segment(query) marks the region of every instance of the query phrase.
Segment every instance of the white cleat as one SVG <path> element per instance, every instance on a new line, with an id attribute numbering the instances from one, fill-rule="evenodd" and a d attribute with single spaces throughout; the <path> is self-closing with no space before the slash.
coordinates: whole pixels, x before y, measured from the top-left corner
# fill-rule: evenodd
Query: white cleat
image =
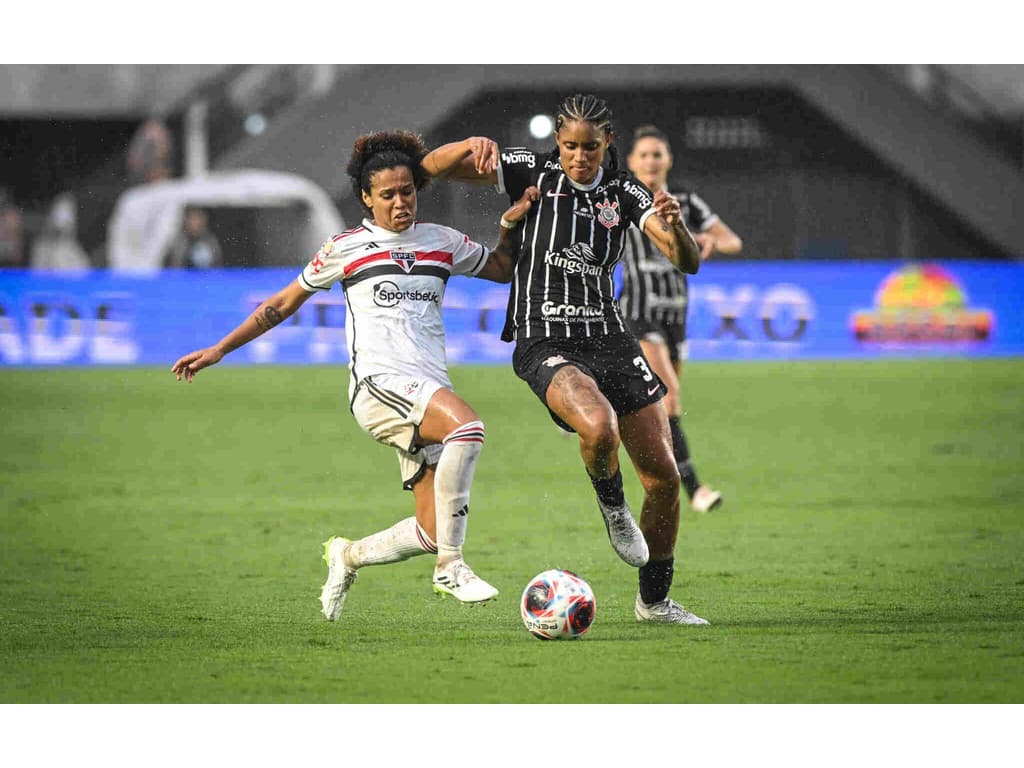
<path id="1" fill-rule="evenodd" d="M 635 618 L 640 622 L 671 624 L 702 625 L 709 625 L 708 621 L 686 610 L 683 606 L 668 598 L 662 601 L 648 605 L 642 601 L 640 594 L 638 592 L 635 603 Z"/>
<path id="2" fill-rule="evenodd" d="M 357 570 L 346 566 L 344 562 L 344 552 L 351 543 L 348 539 L 332 535 L 324 544 L 324 559 L 328 566 L 328 577 L 322 588 L 321 599 L 323 615 L 332 622 L 337 620 L 343 608 L 349 588 L 357 577 Z"/>
<path id="3" fill-rule="evenodd" d="M 689 504 L 693 510 L 700 513 L 706 513 L 719 507 L 722 503 L 722 498 L 721 493 L 712 489 L 706 485 L 700 485 L 696 491 Z"/>
<path id="4" fill-rule="evenodd" d="M 621 559 L 631 566 L 638 567 L 645 565 L 649 559 L 649 551 L 647 543 L 632 515 L 627 503 L 620 507 L 606 507 L 598 501 L 612 547 Z"/>
<path id="5" fill-rule="evenodd" d="M 435 570 L 433 581 L 434 592 L 444 595 L 450 595 L 465 603 L 473 603 L 487 601 L 498 595 L 498 590 L 477 576 L 465 562 L 460 559 L 451 561 L 446 565 Z"/>

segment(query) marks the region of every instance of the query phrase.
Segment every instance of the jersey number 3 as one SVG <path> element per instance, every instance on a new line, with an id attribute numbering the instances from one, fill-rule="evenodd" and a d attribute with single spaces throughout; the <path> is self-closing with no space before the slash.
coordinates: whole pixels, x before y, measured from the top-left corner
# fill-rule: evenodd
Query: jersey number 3
<path id="1" fill-rule="evenodd" d="M 638 356 L 631 361 L 643 372 L 643 380 L 648 382 L 653 380 L 653 375 L 646 361 L 643 356 Z"/>

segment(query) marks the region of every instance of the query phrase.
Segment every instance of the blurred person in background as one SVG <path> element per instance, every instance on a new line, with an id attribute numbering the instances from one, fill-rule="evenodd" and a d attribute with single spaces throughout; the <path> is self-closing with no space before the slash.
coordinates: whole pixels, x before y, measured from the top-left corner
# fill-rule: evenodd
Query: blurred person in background
<path id="1" fill-rule="evenodd" d="M 679 380 L 683 360 L 687 358 L 686 327 L 688 304 L 688 276 L 668 263 L 647 238 L 632 229 L 627 236 L 623 257 L 623 284 L 618 300 L 625 322 L 640 344 L 652 368 L 668 389 L 665 399 L 672 439 L 673 453 L 679 469 L 682 484 L 695 511 L 707 512 L 722 504 L 722 494 L 699 481 L 680 422 L 681 409 Z M 735 255 L 742 249 L 742 241 L 694 191 L 669 191 L 668 175 L 673 166 L 673 157 L 667 136 L 652 124 L 635 128 L 632 148 L 626 160 L 630 171 L 653 192 L 665 191 L 678 201 L 685 222 L 699 247 L 702 263 L 716 253 Z"/>
<path id="2" fill-rule="evenodd" d="M 88 269 L 91 265 L 88 256 L 77 240 L 77 210 L 74 195 L 64 192 L 55 199 L 42 230 L 32 245 L 30 266 L 34 269 L 53 270 L 76 269 Z"/>
<path id="3" fill-rule="evenodd" d="M 16 268 L 25 266 L 23 227 L 22 215 L 9 192 L 6 188 L 0 186 L 0 268 Z"/>
<path id="4" fill-rule="evenodd" d="M 349 354 L 349 404 L 356 421 L 375 440 L 396 450 L 404 489 L 412 491 L 416 513 L 389 528 L 354 541 L 335 535 L 324 542 L 328 576 L 321 593 L 322 612 L 329 621 L 337 621 L 359 568 L 397 562 L 427 553 L 436 554 L 433 589 L 470 604 L 495 598 L 499 591 L 476 575 L 463 558 L 472 481 L 486 431 L 475 410 L 455 392 L 448 375 L 441 307 L 448 278 L 456 273 L 507 283 L 511 275 L 513 242 L 507 227 L 502 227 L 499 243 L 490 250 L 449 227 L 417 221 L 417 192 L 429 181 L 420 164 L 427 152 L 419 135 L 397 131 L 359 136 L 346 170 L 367 214 L 362 224 L 329 239 L 294 281 L 259 306 L 255 313 L 215 345 L 183 356 L 171 367 L 178 380 L 192 381 L 195 374 L 284 321 L 312 296 L 340 282 L 346 295 L 346 337 Z M 525 197 L 504 214 L 507 221 L 517 221 L 531 203 Z M 358 478 L 349 477 L 351 503 L 358 504 Z M 474 145 L 469 139 L 460 152 L 468 157 Z"/>
<path id="5" fill-rule="evenodd" d="M 209 230 L 207 213 L 202 209 L 190 206 L 185 209 L 182 230 L 169 247 L 163 265 L 170 268 L 203 269 L 218 268 L 223 266 L 222 252 L 218 239 Z"/>
<path id="6" fill-rule="evenodd" d="M 173 172 L 174 143 L 170 130 L 160 119 L 153 117 L 142 123 L 130 140 L 127 152 L 127 167 L 129 183 L 135 185 L 156 182 L 172 178 Z"/>
<path id="7" fill-rule="evenodd" d="M 624 562 L 639 569 L 634 611 L 636 621 L 680 625 L 709 624 L 670 598 L 680 507 L 680 477 L 673 455 L 664 404 L 665 386 L 651 370 L 639 344 L 624 325 L 614 294 L 613 276 L 627 232 L 635 226 L 674 267 L 695 274 L 700 266 L 699 249 L 683 222 L 678 200 L 662 190 L 653 195 L 628 171 L 619 167 L 608 103 L 591 94 L 573 94 L 560 102 L 555 121 L 555 148 L 541 153 L 520 147 L 501 150 L 491 141 L 483 158 L 458 156 L 459 144 L 439 146 L 423 162 L 429 174 L 472 183 L 494 184 L 513 201 L 534 187 L 539 198 L 515 233 L 523 251 L 517 257 L 502 340 L 515 342 L 513 368 L 546 407 L 554 423 L 579 435 L 579 450 L 613 549 Z M 645 492 L 639 528 L 625 498 L 619 460 L 619 445 L 624 445 Z"/>

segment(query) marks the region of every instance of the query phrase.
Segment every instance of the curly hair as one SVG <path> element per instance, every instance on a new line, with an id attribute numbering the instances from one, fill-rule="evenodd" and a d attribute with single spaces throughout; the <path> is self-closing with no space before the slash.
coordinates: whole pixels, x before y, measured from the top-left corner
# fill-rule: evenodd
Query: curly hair
<path id="1" fill-rule="evenodd" d="M 555 133 L 559 131 L 565 122 L 572 121 L 588 122 L 603 133 L 606 137 L 612 134 L 612 113 L 606 101 L 591 94 L 582 94 L 578 93 L 563 99 L 558 108 L 556 116 Z M 609 166 L 611 170 L 618 170 L 618 159 L 617 148 L 613 145 L 609 145 L 608 152 L 610 159 Z"/>
<path id="2" fill-rule="evenodd" d="M 410 132 L 409 131 L 383 131 L 359 136 L 354 143 L 351 157 L 346 167 L 346 172 L 350 178 L 353 191 L 358 200 L 369 210 L 362 200 L 361 192 L 370 193 L 372 176 L 377 171 L 405 166 L 410 170 L 416 189 L 421 189 L 430 181 L 421 166 L 421 161 L 428 153 L 423 139 L 420 135 Z"/>

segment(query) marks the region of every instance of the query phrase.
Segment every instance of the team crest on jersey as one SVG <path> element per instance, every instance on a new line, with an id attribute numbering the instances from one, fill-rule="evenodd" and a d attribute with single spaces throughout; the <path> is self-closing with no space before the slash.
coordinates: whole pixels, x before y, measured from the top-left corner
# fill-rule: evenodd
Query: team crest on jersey
<path id="1" fill-rule="evenodd" d="M 543 364 L 548 367 L 554 367 L 562 363 L 566 363 L 567 361 L 564 357 L 560 355 L 555 355 L 557 356 L 552 356 L 546 359 Z"/>
<path id="2" fill-rule="evenodd" d="M 609 229 L 615 227 L 620 221 L 620 217 L 618 209 L 618 202 L 611 202 L 606 198 L 604 203 L 599 202 L 594 205 L 598 210 L 598 221 L 604 226 Z"/>
<path id="3" fill-rule="evenodd" d="M 412 396 L 418 390 L 420 386 L 420 382 L 414 381 L 405 384 L 403 388 L 404 394 L 408 396 Z"/>
<path id="4" fill-rule="evenodd" d="M 416 261 L 416 256 L 415 252 L 394 251 L 390 251 L 390 255 L 392 260 L 400 264 L 407 273 L 410 272 Z"/>

